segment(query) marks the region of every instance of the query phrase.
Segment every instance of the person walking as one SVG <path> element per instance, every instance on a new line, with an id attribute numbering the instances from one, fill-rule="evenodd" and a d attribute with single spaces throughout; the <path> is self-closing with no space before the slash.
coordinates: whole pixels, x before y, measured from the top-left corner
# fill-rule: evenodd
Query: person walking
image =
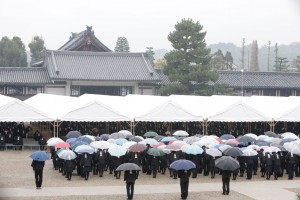
<path id="1" fill-rule="evenodd" d="M 89 176 L 89 172 L 93 171 L 92 170 L 92 159 L 91 155 L 90 155 L 86 153 L 84 154 L 83 155 L 81 159 L 81 163 L 83 171 L 83 173 L 85 180 L 88 180 Z"/>
<path id="2" fill-rule="evenodd" d="M 180 179 L 181 196 L 181 199 L 183 200 L 187 199 L 188 195 L 189 182 L 189 178 L 191 174 L 191 170 L 178 170 L 178 176 Z"/>
<path id="3" fill-rule="evenodd" d="M 222 185 L 223 193 L 221 194 L 225 195 L 228 195 L 230 191 L 230 179 L 232 171 L 227 170 L 223 170 L 222 173 Z"/>
<path id="4" fill-rule="evenodd" d="M 41 189 L 43 177 L 43 170 L 45 163 L 45 161 L 41 161 L 33 160 L 31 166 L 32 167 L 34 172 L 35 172 L 35 177 L 36 189 Z"/>
<path id="5" fill-rule="evenodd" d="M 128 171 L 128 170 L 124 172 L 124 181 L 126 181 L 126 185 L 127 197 L 128 200 L 132 200 L 133 198 L 134 192 L 134 188 L 135 180 L 137 179 L 137 175 L 136 170 L 132 170 Z"/>
<path id="6" fill-rule="evenodd" d="M 72 173 L 75 167 L 75 162 L 74 160 L 69 158 L 69 160 L 65 160 L 65 171 L 66 177 L 70 182 L 72 175 Z"/>

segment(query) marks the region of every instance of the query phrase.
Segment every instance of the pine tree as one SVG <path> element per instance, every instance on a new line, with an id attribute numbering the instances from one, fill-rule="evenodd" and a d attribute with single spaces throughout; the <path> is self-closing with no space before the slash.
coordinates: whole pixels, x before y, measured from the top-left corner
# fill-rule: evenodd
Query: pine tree
<path id="1" fill-rule="evenodd" d="M 171 42 L 174 49 L 165 55 L 167 63 L 164 68 L 164 72 L 169 78 L 172 83 L 161 88 L 161 93 L 165 95 L 174 94 L 184 94 L 207 95 L 212 95 L 211 87 L 207 83 L 211 81 L 214 82 L 218 79 L 218 73 L 212 70 L 210 64 L 211 58 L 210 53 L 210 49 L 206 47 L 205 37 L 207 33 L 202 31 L 203 27 L 199 22 L 195 22 L 191 19 L 183 19 L 175 25 L 175 30 L 168 35 L 168 40 Z"/>
<path id="2" fill-rule="evenodd" d="M 34 36 L 31 42 L 31 43 L 28 44 L 28 46 L 30 49 L 32 60 L 32 62 L 38 61 L 42 59 L 43 59 L 45 53 L 46 47 L 45 48 L 45 43 L 42 37 L 36 36 Z"/>
<path id="3" fill-rule="evenodd" d="M 115 50 L 114 48 L 115 52 L 130 52 L 130 49 L 129 44 L 126 37 L 124 37 L 120 36 L 122 37 L 118 37 L 115 48 Z"/>
<path id="4" fill-rule="evenodd" d="M 259 71 L 258 60 L 258 47 L 257 40 L 255 40 L 252 42 L 251 53 L 250 67 L 249 71 Z"/>
<path id="5" fill-rule="evenodd" d="M 225 61 L 226 69 L 229 70 L 233 70 L 233 58 L 231 52 L 227 51 L 226 52 L 225 57 Z"/>
<path id="6" fill-rule="evenodd" d="M 10 39 L 7 37 L 3 37 L 0 41 L 0 67 L 27 67 L 27 56 L 25 46 L 19 37 L 12 37 L 14 38 Z"/>
<path id="7" fill-rule="evenodd" d="M 226 67 L 226 61 L 222 51 L 219 48 L 218 51 L 213 54 L 212 56 L 211 65 L 214 70 L 224 70 Z"/>
<path id="8" fill-rule="evenodd" d="M 147 51 L 146 49 L 146 52 L 152 65 L 153 67 L 154 65 L 154 59 L 155 61 L 154 55 L 155 53 L 153 51 L 153 47 L 146 47 Z"/>

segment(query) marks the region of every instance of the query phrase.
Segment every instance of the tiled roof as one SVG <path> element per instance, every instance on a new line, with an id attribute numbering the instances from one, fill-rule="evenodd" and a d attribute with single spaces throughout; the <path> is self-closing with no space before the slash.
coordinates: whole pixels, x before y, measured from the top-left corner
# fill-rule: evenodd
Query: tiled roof
<path id="1" fill-rule="evenodd" d="M 91 42 L 104 52 L 110 52 L 112 51 L 99 40 L 96 38 L 93 31 L 87 27 L 87 30 L 83 31 L 79 33 L 72 33 L 72 35 L 67 43 L 66 43 L 61 47 L 57 50 L 66 51 L 73 51 L 77 49 L 81 44 L 85 42 L 86 38 L 88 37 L 92 40 Z"/>
<path id="2" fill-rule="evenodd" d="M 114 81 L 142 81 L 147 82 L 160 81 L 160 77 L 156 73 L 151 64 L 146 53 L 125 53 L 103 52 L 95 52 L 63 51 L 47 51 L 44 63 L 44 67 L 47 67 L 50 75 L 51 79 L 62 80 L 91 80 Z"/>
<path id="3" fill-rule="evenodd" d="M 18 67 L 0 67 L 0 84 L 44 84 L 51 83 L 49 75 L 46 68 L 36 67 L 38 68 Z"/>
<path id="4" fill-rule="evenodd" d="M 300 73 L 296 73 L 276 72 L 252 72 L 244 71 L 243 73 L 240 71 L 219 71 L 219 78 L 217 82 L 215 83 L 222 83 L 227 84 L 232 87 L 241 87 L 242 84 L 246 89 L 247 87 L 252 88 L 300 88 Z"/>

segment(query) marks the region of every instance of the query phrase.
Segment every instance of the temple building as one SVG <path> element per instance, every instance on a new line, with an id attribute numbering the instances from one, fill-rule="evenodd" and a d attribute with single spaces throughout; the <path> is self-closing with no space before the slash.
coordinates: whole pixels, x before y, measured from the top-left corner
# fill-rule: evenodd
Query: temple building
<path id="1" fill-rule="evenodd" d="M 169 83 L 168 78 L 160 72 L 154 69 L 148 57 L 147 53 L 121 53 L 113 52 L 96 37 L 91 26 L 87 26 L 85 30 L 79 33 L 72 33 L 68 41 L 57 50 L 46 50 L 44 59 L 39 62 L 34 63 L 29 67 L 0 67 L 0 94 L 11 96 L 24 100 L 38 93 L 43 93 L 73 96 L 79 96 L 85 93 L 124 96 L 128 94 L 160 95 L 159 90 L 162 85 Z M 259 96 L 300 96 L 300 73 L 262 72 L 221 71 L 220 71 L 219 72 L 220 76 L 216 83 L 225 84 L 234 89 L 235 95 L 246 96 L 258 95 Z"/>

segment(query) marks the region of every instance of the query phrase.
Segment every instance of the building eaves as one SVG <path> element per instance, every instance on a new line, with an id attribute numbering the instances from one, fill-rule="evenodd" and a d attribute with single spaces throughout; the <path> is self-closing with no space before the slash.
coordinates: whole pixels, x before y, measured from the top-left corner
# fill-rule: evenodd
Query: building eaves
<path id="1" fill-rule="evenodd" d="M 59 51 L 47 51 L 44 66 L 48 68 L 51 79 L 62 80 L 87 80 L 110 81 L 128 81 L 151 82 L 160 81 L 160 78 L 153 68 L 147 54 L 145 53 L 125 53 L 105 52 Z"/>
<path id="2" fill-rule="evenodd" d="M 34 68 L 30 67 L 0 67 L 0 84 L 47 84 L 51 83 L 50 77 L 46 68 L 42 67 L 43 68 L 37 67 Z"/>
<path id="3" fill-rule="evenodd" d="M 237 71 L 219 71 L 219 78 L 216 83 L 221 84 L 226 84 L 231 87 L 238 88 L 236 87 L 241 87 L 241 85 L 246 88 L 300 88 L 300 73 L 275 72 L 255 72 L 243 71 L 245 72 Z"/>

